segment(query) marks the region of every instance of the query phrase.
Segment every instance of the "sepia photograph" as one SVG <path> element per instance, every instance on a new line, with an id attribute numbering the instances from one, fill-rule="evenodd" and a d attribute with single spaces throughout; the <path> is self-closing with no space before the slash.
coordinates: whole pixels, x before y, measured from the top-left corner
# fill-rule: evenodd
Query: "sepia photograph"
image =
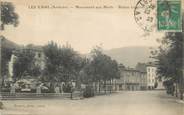
<path id="1" fill-rule="evenodd" d="M 0 3 L 0 115 L 184 115 L 184 0 L 1 0 Z"/>

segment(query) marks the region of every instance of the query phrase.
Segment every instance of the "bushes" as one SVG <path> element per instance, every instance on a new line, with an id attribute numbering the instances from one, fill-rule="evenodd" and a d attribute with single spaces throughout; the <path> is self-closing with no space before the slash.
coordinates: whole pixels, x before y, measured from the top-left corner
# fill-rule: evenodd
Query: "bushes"
<path id="1" fill-rule="evenodd" d="M 86 86 L 86 88 L 85 88 L 83 93 L 83 97 L 87 98 L 95 96 L 94 95 L 94 90 L 92 86 Z"/>

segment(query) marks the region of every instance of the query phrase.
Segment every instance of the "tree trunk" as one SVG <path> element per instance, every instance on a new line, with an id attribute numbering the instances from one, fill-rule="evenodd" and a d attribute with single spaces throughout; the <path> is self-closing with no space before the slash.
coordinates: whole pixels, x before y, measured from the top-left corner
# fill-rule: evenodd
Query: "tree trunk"
<path id="1" fill-rule="evenodd" d="M 0 109 L 3 109 L 3 104 L 4 103 L 0 102 Z"/>
<path id="2" fill-rule="evenodd" d="M 114 84 L 113 80 L 114 81 L 113 77 L 111 82 L 112 82 L 112 93 L 114 90 Z"/>
<path id="3" fill-rule="evenodd" d="M 106 93 L 106 80 L 104 81 L 105 89 L 105 95 Z"/>
<path id="4" fill-rule="evenodd" d="M 2 62 L 1 64 L 2 58 L 2 51 L 1 53 L 2 49 L 2 41 L 1 40 L 3 39 L 0 39 L 0 97 L 1 99 L 1 94 L 2 82 Z M 0 101 L 0 103 L 1 103 L 1 102 Z"/>
<path id="5" fill-rule="evenodd" d="M 50 91 L 51 93 L 55 93 L 54 89 L 55 87 L 54 86 L 54 82 L 51 81 L 50 86 Z"/>
<path id="6" fill-rule="evenodd" d="M 4 24 L 1 24 L 0 26 L 0 30 L 4 30 Z"/>
<path id="7" fill-rule="evenodd" d="M 71 90 L 70 97 L 71 101 L 73 98 L 73 91 Z"/>
<path id="8" fill-rule="evenodd" d="M 112 93 L 112 83 L 110 79 L 110 93 Z"/>
<path id="9" fill-rule="evenodd" d="M 171 95 L 174 96 L 174 86 L 171 86 Z"/>
<path id="10" fill-rule="evenodd" d="M 99 80 L 99 94 L 101 90 L 101 85 Z"/>
<path id="11" fill-rule="evenodd" d="M 1 88 L 5 87 L 4 86 L 4 75 L 2 75 L 1 78 L 2 82 L 1 80 Z"/>
<path id="12" fill-rule="evenodd" d="M 183 100 L 183 91 L 180 91 L 180 99 Z"/>
<path id="13" fill-rule="evenodd" d="M 178 97 L 178 84 L 176 82 L 175 93 L 176 93 L 175 96 Z"/>
<path id="14" fill-rule="evenodd" d="M 0 98 L 2 98 L 1 90 L 2 88 L 2 80 L 1 82 L 2 78 L 1 69 L 0 71 Z M 3 104 L 0 100 L 0 109 L 3 109 Z M 0 66 L 1 68 L 1 63 Z M 1 57 L 1 53 L 0 55 Z M 0 50 L 1 50 L 1 49 L 0 48 Z"/>
<path id="15" fill-rule="evenodd" d="M 180 96 L 179 96 L 182 101 L 183 99 L 184 87 L 184 82 L 183 75 L 181 75 L 180 80 L 178 86 L 179 88 L 179 92 Z"/>
<path id="16" fill-rule="evenodd" d="M 95 80 L 95 94 L 97 91 L 97 82 Z"/>

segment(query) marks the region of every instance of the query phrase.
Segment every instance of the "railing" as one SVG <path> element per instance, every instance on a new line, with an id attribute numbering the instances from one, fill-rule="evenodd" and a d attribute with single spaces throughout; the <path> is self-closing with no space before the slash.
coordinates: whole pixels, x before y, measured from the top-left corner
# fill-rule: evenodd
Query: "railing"
<path id="1" fill-rule="evenodd" d="M 71 98 L 71 93 L 39 93 L 41 94 L 35 93 L 13 93 L 1 92 L 1 99 L 5 100 L 14 99 L 40 99 L 49 98 L 51 99 L 54 98 L 52 99 L 57 98 Z M 76 92 L 77 93 L 72 93 L 72 98 L 74 98 L 80 95 L 80 93 Z"/>
<path id="2" fill-rule="evenodd" d="M 41 94 L 35 93 L 16 93 L 4 92 L 0 92 L 0 98 L 3 100 L 22 100 L 26 99 L 24 100 L 33 99 L 81 99 L 85 98 L 83 96 L 83 92 L 79 91 L 75 91 L 71 94 L 72 93 L 39 93 Z M 98 92 L 94 92 L 94 96 L 105 95 L 112 94 L 110 93 L 114 93 L 117 91 L 102 91 Z"/>

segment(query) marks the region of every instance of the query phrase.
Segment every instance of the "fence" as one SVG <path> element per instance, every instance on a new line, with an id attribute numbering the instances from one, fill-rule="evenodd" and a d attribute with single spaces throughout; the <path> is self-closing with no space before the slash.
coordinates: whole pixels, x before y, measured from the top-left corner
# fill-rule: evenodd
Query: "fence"
<path id="1" fill-rule="evenodd" d="M 39 93 L 41 94 L 35 93 L 16 93 L 4 92 L 0 92 L 0 98 L 3 100 L 22 100 L 26 99 L 24 100 L 39 99 L 81 99 L 85 98 L 83 96 L 83 92 L 77 91 L 72 92 L 74 93 Z M 95 92 L 94 96 L 105 95 L 110 94 L 110 92 L 106 91 L 108 92 L 102 91 L 100 92 Z M 111 93 L 115 93 L 113 92 L 111 92 Z"/>
<path id="2" fill-rule="evenodd" d="M 48 98 L 49 99 L 60 98 L 62 99 L 71 98 L 71 93 L 42 93 L 38 94 L 36 93 L 13 93 L 1 92 L 1 99 L 4 100 L 12 100 L 17 99 L 15 100 L 22 99 L 44 99 Z M 72 93 L 72 98 L 76 98 L 81 96 L 80 92 L 74 92 L 76 93 Z"/>

